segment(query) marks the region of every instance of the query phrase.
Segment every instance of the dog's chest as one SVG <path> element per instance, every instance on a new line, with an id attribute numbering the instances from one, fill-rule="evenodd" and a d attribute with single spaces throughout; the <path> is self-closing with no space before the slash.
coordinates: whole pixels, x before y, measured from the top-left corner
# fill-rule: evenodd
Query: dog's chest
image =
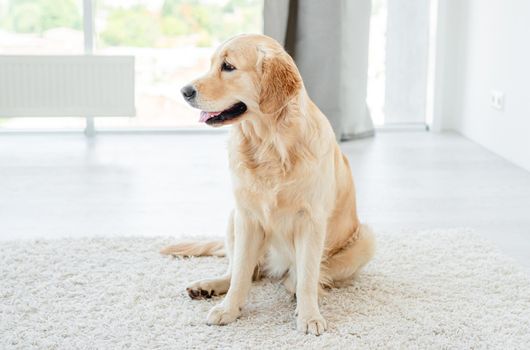
<path id="1" fill-rule="evenodd" d="M 283 214 L 291 208 L 296 206 L 295 199 L 293 192 L 292 186 L 283 182 L 272 179 L 262 179 L 254 177 L 251 181 L 238 180 L 234 181 L 234 191 L 237 203 L 247 209 L 255 215 L 259 216 L 264 220 L 270 220 L 278 216 Z"/>
<path id="2" fill-rule="evenodd" d="M 235 151 L 230 154 L 230 164 L 234 193 L 238 207 L 243 208 L 260 221 L 264 228 L 269 227 L 288 226 L 300 210 L 308 206 L 310 202 L 314 201 L 315 193 L 319 191 L 319 186 L 315 186 L 314 177 L 307 174 L 315 164 L 298 161 L 303 158 L 295 152 L 291 152 L 289 157 L 287 156 L 286 147 L 273 146 L 269 144 L 264 144 L 259 146 L 242 148 L 246 151 Z"/>

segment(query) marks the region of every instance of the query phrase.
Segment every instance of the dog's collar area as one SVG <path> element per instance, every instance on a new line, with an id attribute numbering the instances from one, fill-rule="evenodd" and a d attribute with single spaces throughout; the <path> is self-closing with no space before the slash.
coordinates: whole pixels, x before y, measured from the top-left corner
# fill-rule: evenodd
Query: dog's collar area
<path id="1" fill-rule="evenodd" d="M 222 123 L 229 120 L 234 119 L 239 116 L 246 112 L 247 108 L 246 104 L 242 102 L 238 102 L 231 107 L 223 111 L 219 112 L 207 112 L 201 111 L 200 122 L 204 122 L 209 125 L 213 125 Z"/>

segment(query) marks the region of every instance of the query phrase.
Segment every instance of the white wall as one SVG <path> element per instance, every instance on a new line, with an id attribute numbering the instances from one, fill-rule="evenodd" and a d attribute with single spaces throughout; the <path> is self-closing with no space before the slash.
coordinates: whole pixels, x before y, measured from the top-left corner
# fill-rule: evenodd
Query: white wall
<path id="1" fill-rule="evenodd" d="M 530 171 L 530 0 L 441 0 L 438 28 L 438 45 L 435 91 L 435 118 L 441 119 L 441 128 L 457 130 L 465 136 L 524 168 Z M 505 103 L 503 112 L 490 107 L 490 90 L 499 90 L 505 92 Z"/>

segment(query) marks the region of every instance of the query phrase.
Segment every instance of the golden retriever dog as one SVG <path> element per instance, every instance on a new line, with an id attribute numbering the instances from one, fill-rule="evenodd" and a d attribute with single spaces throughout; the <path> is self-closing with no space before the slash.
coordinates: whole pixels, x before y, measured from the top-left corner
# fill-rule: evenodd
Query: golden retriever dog
<path id="1" fill-rule="evenodd" d="M 181 92 L 190 105 L 201 110 L 200 121 L 215 127 L 231 125 L 229 144 L 229 162 L 236 205 L 230 217 L 225 242 L 185 242 L 163 249 L 161 253 L 179 256 L 229 255 L 229 268 L 224 276 L 196 281 L 187 287 L 188 295 L 196 300 L 226 293 L 224 300 L 210 310 L 206 322 L 211 325 L 224 325 L 237 319 L 246 300 L 253 279 L 265 276 L 282 280 L 287 290 L 296 296 L 297 329 L 303 332 L 321 335 L 328 326 L 319 309 L 318 298 L 323 290 L 349 282 L 374 255 L 374 237 L 369 228 L 360 224 L 357 214 L 354 184 L 347 158 L 342 154 L 327 118 L 309 98 L 298 70 L 292 59 L 274 39 L 260 35 L 239 35 L 225 42 L 212 56 L 210 70 L 204 75 L 183 88 Z"/>

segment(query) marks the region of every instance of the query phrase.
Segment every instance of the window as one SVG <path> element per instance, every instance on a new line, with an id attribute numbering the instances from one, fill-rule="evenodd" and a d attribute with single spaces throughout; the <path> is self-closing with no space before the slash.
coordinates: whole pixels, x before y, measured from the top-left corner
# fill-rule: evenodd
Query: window
<path id="1" fill-rule="evenodd" d="M 262 29 L 262 0 L 94 0 L 94 55 L 135 55 L 136 105 L 137 117 L 95 117 L 95 128 L 153 128 L 202 127 L 197 123 L 198 112 L 191 109 L 180 96 L 180 88 L 192 79 L 205 72 L 209 66 L 209 60 L 214 48 L 227 38 L 240 33 L 260 33 Z M 0 54 L 83 54 L 83 0 L 0 0 Z M 54 128 L 84 128 L 85 118 L 0 118 L 0 128 Z"/>
<path id="2" fill-rule="evenodd" d="M 370 21 L 369 58 L 367 96 L 367 103 L 370 110 L 371 117 L 375 126 L 380 126 L 384 125 L 385 119 L 384 114 L 385 92 L 385 52 L 386 38 L 387 16 L 387 0 L 372 0 L 372 13 Z"/>
<path id="3" fill-rule="evenodd" d="M 97 118 L 96 125 L 103 127 L 204 127 L 198 123 L 198 112 L 191 109 L 181 97 L 180 88 L 190 81 L 207 71 L 214 48 L 229 37 L 241 33 L 260 33 L 262 29 L 262 0 L 233 0 L 229 1 L 195 0 L 166 0 L 162 1 L 144 0 L 102 0 L 97 2 L 96 15 L 96 53 L 104 55 L 134 55 L 136 59 L 136 98 L 137 118 Z"/>
<path id="4" fill-rule="evenodd" d="M 83 54 L 83 30 L 82 3 L 77 0 L 0 0 L 0 54 L 39 54 L 43 55 L 54 54 Z"/>
<path id="5" fill-rule="evenodd" d="M 83 29 L 82 2 L 78 0 L 0 0 L 0 54 L 17 55 L 15 54 L 26 55 L 83 54 Z M 19 129 L 48 128 L 83 128 L 85 123 L 84 118 L 63 118 L 0 118 L 0 128 Z"/>

